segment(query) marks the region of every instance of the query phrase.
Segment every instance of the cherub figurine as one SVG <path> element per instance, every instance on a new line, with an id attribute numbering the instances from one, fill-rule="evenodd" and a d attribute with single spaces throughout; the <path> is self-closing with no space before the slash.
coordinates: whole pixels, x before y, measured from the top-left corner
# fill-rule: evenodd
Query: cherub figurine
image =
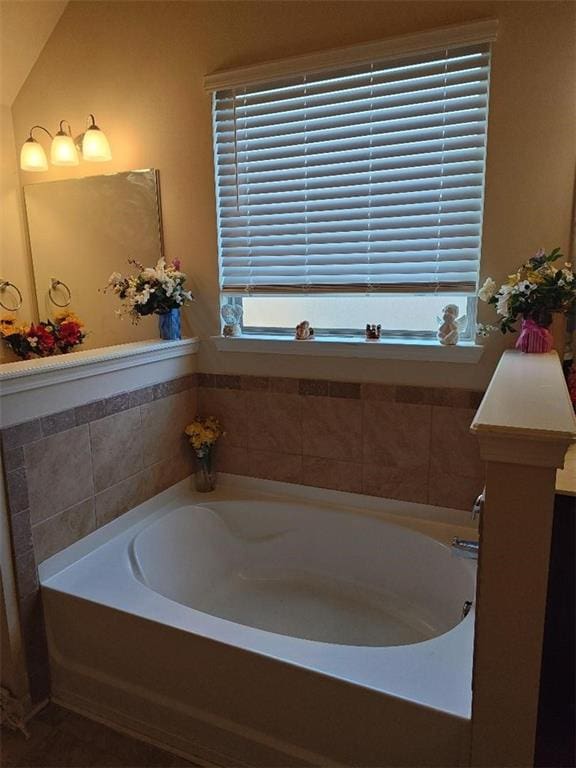
<path id="1" fill-rule="evenodd" d="M 375 325 L 366 324 L 365 337 L 367 341 L 379 340 L 381 335 L 381 324 Z"/>
<path id="2" fill-rule="evenodd" d="M 459 333 L 464 326 L 467 316 L 457 317 L 459 310 L 458 305 L 450 304 L 444 307 L 442 311 L 442 319 L 437 317 L 438 322 L 440 323 L 437 334 L 438 339 L 442 345 L 457 345 L 459 338 Z"/>
<path id="3" fill-rule="evenodd" d="M 309 322 L 305 320 L 300 323 L 296 326 L 295 335 L 295 340 L 314 340 L 314 329 L 311 327 Z"/>
<path id="4" fill-rule="evenodd" d="M 240 323 L 242 316 L 242 309 L 240 305 L 224 304 L 221 310 L 221 316 L 225 323 L 223 327 L 222 334 L 227 337 L 236 336 L 240 336 L 242 332 Z"/>

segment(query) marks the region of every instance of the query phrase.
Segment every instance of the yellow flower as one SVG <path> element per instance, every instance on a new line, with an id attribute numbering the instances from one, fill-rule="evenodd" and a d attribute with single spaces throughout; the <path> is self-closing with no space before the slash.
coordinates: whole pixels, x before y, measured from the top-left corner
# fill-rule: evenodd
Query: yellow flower
<path id="1" fill-rule="evenodd" d="M 526 275 L 526 279 L 535 284 L 540 284 L 545 280 L 542 274 L 536 271 L 528 271 Z"/>
<path id="2" fill-rule="evenodd" d="M 83 327 L 83 323 L 80 319 L 74 312 L 65 310 L 57 313 L 54 317 L 54 321 L 56 324 L 60 324 L 64 322 L 73 322 L 77 323 L 81 327 Z"/>
<path id="3" fill-rule="evenodd" d="M 4 337 L 20 332 L 22 329 L 17 326 L 15 318 L 4 317 L 0 319 L 0 336 Z"/>
<path id="4" fill-rule="evenodd" d="M 190 438 L 190 442 L 196 451 L 204 450 L 214 444 L 223 433 L 220 425 L 218 421 L 215 417 L 209 417 L 205 418 L 197 417 L 194 421 L 187 425 L 184 431 L 186 435 Z"/>

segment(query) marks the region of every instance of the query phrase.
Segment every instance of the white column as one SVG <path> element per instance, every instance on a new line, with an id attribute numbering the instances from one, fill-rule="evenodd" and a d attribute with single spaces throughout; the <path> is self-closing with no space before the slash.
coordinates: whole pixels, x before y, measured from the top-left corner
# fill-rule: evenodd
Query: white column
<path id="1" fill-rule="evenodd" d="M 557 355 L 530 355 L 509 351 L 504 354 L 472 426 L 479 439 L 482 458 L 487 462 L 486 501 L 481 520 L 473 688 L 472 737 L 471 762 L 473 766 L 529 766 L 533 764 L 554 497 L 557 467 L 562 467 L 567 448 L 576 437 L 576 423 Z"/>

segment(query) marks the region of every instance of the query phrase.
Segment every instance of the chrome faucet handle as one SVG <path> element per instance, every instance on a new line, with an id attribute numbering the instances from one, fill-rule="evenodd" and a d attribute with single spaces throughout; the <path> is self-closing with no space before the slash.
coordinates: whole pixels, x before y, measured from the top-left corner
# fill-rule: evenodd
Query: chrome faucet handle
<path id="1" fill-rule="evenodd" d="M 475 501 L 472 508 L 472 520 L 476 520 L 480 515 L 483 511 L 485 502 L 485 487 L 482 492 L 478 496 Z"/>
<path id="2" fill-rule="evenodd" d="M 460 556 L 477 559 L 479 552 L 479 541 L 461 539 L 458 537 L 454 537 L 451 542 L 451 550 Z"/>

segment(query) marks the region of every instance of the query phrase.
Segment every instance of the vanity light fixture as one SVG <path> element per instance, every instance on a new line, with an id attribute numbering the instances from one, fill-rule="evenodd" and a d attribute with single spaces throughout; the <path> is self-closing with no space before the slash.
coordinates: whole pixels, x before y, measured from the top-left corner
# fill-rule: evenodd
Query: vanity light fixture
<path id="1" fill-rule="evenodd" d="M 20 157 L 20 166 L 22 170 L 35 172 L 48 171 L 48 163 L 46 154 L 42 146 L 33 136 L 33 131 L 40 128 L 52 139 L 50 155 L 51 164 L 55 166 L 75 166 L 79 164 L 79 152 L 81 148 L 83 160 L 94 162 L 106 162 L 112 159 L 110 147 L 107 137 L 96 124 L 94 115 L 90 114 L 90 124 L 84 133 L 73 139 L 70 124 L 65 120 L 60 121 L 59 129 L 54 137 L 44 126 L 36 125 L 31 128 L 29 137 L 22 146 Z M 63 125 L 67 125 L 67 131 Z"/>
<path id="2" fill-rule="evenodd" d="M 73 138 L 72 137 L 70 124 L 65 119 L 60 122 L 59 130 L 53 138 L 51 146 L 51 164 L 58 166 L 75 166 L 79 164 L 78 152 Z M 63 128 L 64 122 L 68 127 L 68 133 Z"/>
<path id="3" fill-rule="evenodd" d="M 22 170 L 31 171 L 44 171 L 48 170 L 48 164 L 45 152 L 41 144 L 34 138 L 32 134 L 35 129 L 40 129 L 46 132 L 52 139 L 52 135 L 42 126 L 36 125 L 31 128 L 29 137 L 25 142 L 22 147 L 20 155 L 20 166 Z"/>
<path id="4" fill-rule="evenodd" d="M 99 162 L 111 161 L 111 150 L 106 136 L 96 124 L 94 116 L 90 113 L 91 124 L 85 132 L 82 138 L 82 154 L 84 159 L 88 161 Z"/>

